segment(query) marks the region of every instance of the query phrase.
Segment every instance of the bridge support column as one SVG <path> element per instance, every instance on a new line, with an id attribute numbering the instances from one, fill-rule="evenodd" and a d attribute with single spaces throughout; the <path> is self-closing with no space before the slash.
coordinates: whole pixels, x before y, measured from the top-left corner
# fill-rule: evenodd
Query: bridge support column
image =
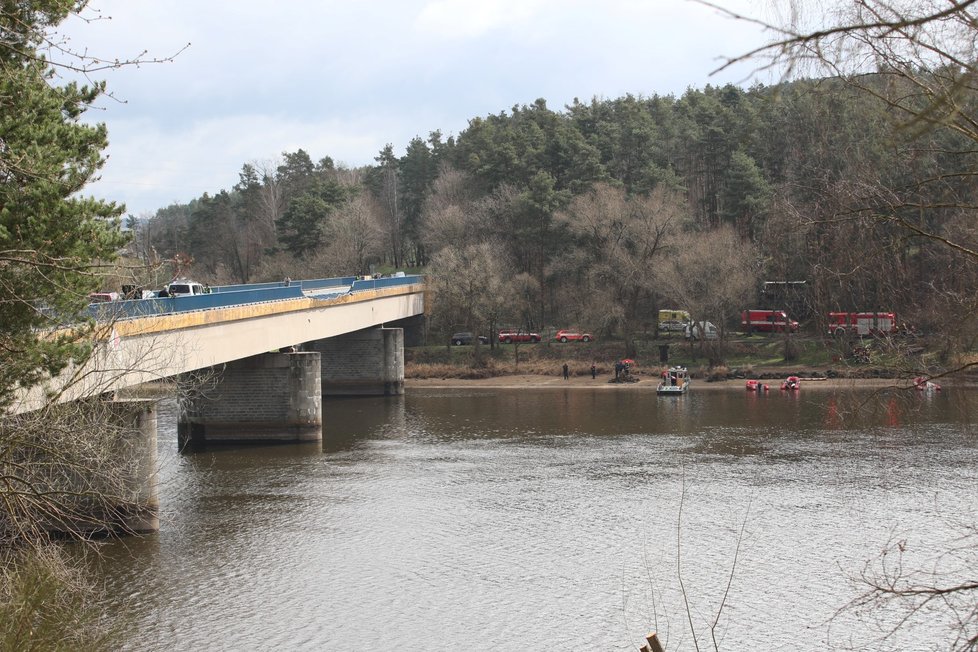
<path id="1" fill-rule="evenodd" d="M 54 412 L 54 418 L 59 419 L 75 410 L 92 410 L 105 430 L 98 435 L 104 456 L 99 458 L 99 468 L 82 473 L 73 460 L 54 459 L 49 466 L 52 470 L 51 487 L 55 495 L 63 491 L 74 497 L 65 499 L 63 506 L 45 518 L 41 526 L 53 534 L 84 536 L 114 534 L 140 534 L 157 532 L 159 528 L 159 508 L 157 450 L 157 419 L 156 400 L 107 400 L 95 399 L 66 406 L 60 416 Z"/>
<path id="2" fill-rule="evenodd" d="M 150 533 L 159 531 L 158 461 L 157 456 L 157 417 L 156 400 L 126 400 L 109 402 L 114 420 L 119 427 L 121 445 L 117 449 L 121 468 L 128 468 L 125 491 L 126 503 L 110 507 L 112 512 L 112 519 L 124 533 Z"/>
<path id="3" fill-rule="evenodd" d="M 404 394 L 404 375 L 403 330 L 399 328 L 372 328 L 309 343 L 305 347 L 322 352 L 322 387 L 324 396 L 376 396 L 399 395 Z"/>
<path id="4" fill-rule="evenodd" d="M 215 368 L 213 379 L 182 380 L 181 413 L 178 422 L 178 441 L 181 449 L 219 443 L 292 442 L 322 441 L 321 357 L 318 352 L 293 353 L 268 353 L 228 363 L 223 369 Z"/>

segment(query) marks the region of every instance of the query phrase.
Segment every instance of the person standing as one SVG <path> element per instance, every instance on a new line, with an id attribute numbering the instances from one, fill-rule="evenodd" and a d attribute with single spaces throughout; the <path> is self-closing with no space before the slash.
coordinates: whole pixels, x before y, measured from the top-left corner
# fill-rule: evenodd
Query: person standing
<path id="1" fill-rule="evenodd" d="M 567 363 L 564 363 L 562 368 L 564 381 L 569 379 L 569 368 Z"/>
<path id="2" fill-rule="evenodd" d="M 590 369 L 592 379 L 596 379 L 596 367 L 594 363 L 592 362 Z"/>

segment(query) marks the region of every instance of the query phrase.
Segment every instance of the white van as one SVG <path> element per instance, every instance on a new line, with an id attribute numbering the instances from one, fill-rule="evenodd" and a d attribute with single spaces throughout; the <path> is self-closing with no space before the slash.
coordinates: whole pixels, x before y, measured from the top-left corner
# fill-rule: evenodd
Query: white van
<path id="1" fill-rule="evenodd" d="M 189 280 L 174 280 L 166 286 L 167 293 L 169 297 L 190 296 L 204 294 L 205 290 L 203 285 L 197 282 Z"/>
<path id="2" fill-rule="evenodd" d="M 703 339 L 708 340 L 715 340 L 719 338 L 719 332 L 716 326 L 711 321 L 699 321 L 686 326 L 684 333 L 685 338 L 697 340 Z"/>

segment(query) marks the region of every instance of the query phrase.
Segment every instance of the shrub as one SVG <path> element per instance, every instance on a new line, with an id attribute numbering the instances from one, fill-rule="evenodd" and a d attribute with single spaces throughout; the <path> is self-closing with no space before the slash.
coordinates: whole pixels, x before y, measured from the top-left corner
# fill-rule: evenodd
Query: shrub
<path id="1" fill-rule="evenodd" d="M 121 623 L 113 623 L 96 607 L 103 602 L 97 589 L 85 579 L 81 570 L 68 561 L 57 547 L 52 546 L 27 548 L 15 552 L 7 550 L 0 557 L 0 650 L 102 650 L 115 648 L 120 634 Z"/>

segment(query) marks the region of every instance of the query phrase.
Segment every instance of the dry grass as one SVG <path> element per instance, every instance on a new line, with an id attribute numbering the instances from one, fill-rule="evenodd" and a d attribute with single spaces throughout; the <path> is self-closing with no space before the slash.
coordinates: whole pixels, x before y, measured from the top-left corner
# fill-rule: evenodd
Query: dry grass
<path id="1" fill-rule="evenodd" d="M 518 365 L 512 361 L 501 361 L 488 358 L 482 366 L 467 366 L 442 363 L 432 363 L 418 362 L 405 366 L 405 377 L 417 379 L 479 379 L 522 374 L 530 375 L 561 376 L 564 362 L 559 360 L 531 360 L 521 361 Z M 591 372 L 591 362 L 568 360 L 568 373 L 572 376 L 589 376 Z M 597 375 L 613 373 L 613 366 L 595 362 L 595 371 Z"/>
<path id="2" fill-rule="evenodd" d="M 706 380 L 711 382 L 721 380 L 725 380 L 730 377 L 730 369 L 725 366 L 717 366 L 713 367 L 701 367 L 694 377 L 706 379 Z"/>

